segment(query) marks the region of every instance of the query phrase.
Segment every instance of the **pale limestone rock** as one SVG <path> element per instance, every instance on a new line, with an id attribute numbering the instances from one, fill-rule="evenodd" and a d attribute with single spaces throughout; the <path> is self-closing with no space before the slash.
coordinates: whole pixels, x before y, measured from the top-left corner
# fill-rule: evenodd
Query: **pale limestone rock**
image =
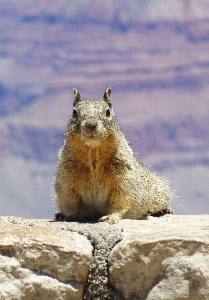
<path id="1" fill-rule="evenodd" d="M 42 300 L 63 299 L 69 300 L 74 299 L 103 299 L 120 300 L 124 299 L 157 300 L 209 300 L 209 216 L 177 216 L 167 215 L 159 218 L 151 217 L 147 220 L 122 220 L 116 225 L 111 225 L 105 222 L 101 223 L 53 222 L 49 220 L 26 220 L 19 218 L 0 218 L 0 299 Z M 88 237 L 94 247 L 93 256 L 91 244 L 82 235 Z M 70 231 L 76 231 L 81 234 L 75 233 Z M 108 260 L 108 268 L 106 264 Z"/>
<path id="2" fill-rule="evenodd" d="M 20 264 L 14 257 L 10 258 L 8 257 L 0 256 L 0 299 L 26 299 L 30 300 L 35 299 L 45 300 L 58 299 L 81 299 L 82 297 L 81 293 L 80 293 L 70 285 L 64 284 L 53 278 L 43 275 L 37 275 L 28 269 L 22 268 Z"/>
<path id="3" fill-rule="evenodd" d="M 92 247 L 89 241 L 84 237 L 75 232 L 71 232 L 49 227 L 31 227 L 23 224 L 13 225 L 7 222 L 6 218 L 0 218 L 0 299 L 41 299 L 45 300 L 50 299 L 82 299 L 82 297 L 88 274 L 92 257 Z"/>
<path id="4" fill-rule="evenodd" d="M 169 300 L 186 299 L 196 300 L 209 299 L 209 216 L 165 216 L 161 218 L 154 218 L 150 217 L 148 221 L 140 221 L 122 220 L 119 225 L 123 228 L 123 240 L 114 247 L 109 256 L 109 276 L 111 284 L 117 291 L 121 292 L 125 299 Z"/>
<path id="5" fill-rule="evenodd" d="M 147 300 L 155 300 L 157 295 L 159 295 L 160 299 L 167 300 L 169 295 L 169 300 L 178 299 L 190 299 L 194 300 L 209 299 L 209 272 L 208 268 L 209 264 L 209 256 L 207 257 L 203 254 L 194 254 L 190 257 L 183 256 L 170 258 L 163 261 L 163 269 L 165 269 L 165 273 L 162 280 L 152 289 L 147 298 Z"/>

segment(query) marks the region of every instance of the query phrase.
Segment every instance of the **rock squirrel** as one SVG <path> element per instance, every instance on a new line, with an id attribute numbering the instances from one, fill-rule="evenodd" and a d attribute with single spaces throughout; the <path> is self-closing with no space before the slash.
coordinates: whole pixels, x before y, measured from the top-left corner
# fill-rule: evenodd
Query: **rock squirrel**
<path id="1" fill-rule="evenodd" d="M 111 93 L 111 88 L 107 88 L 103 97 L 97 100 L 86 100 L 82 99 L 78 91 L 74 88 L 74 99 L 72 115 L 69 122 L 63 147 L 59 150 L 57 171 L 54 184 L 55 190 L 55 201 L 59 212 L 55 214 L 57 220 L 66 218 L 64 220 L 91 221 L 97 220 L 115 223 L 122 219 L 142 219 L 151 214 L 156 214 L 173 213 L 169 206 L 169 202 L 172 196 L 172 191 L 165 179 L 159 177 L 148 169 L 145 165 L 136 159 L 123 133 L 120 128 L 116 119 L 112 108 Z"/>

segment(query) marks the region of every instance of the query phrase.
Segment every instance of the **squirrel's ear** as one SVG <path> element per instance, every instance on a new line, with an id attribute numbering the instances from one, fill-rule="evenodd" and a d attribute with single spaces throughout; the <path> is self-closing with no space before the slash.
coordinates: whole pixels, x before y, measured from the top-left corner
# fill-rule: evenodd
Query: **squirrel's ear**
<path id="1" fill-rule="evenodd" d="M 74 95 L 74 99 L 73 106 L 75 106 L 81 99 L 81 97 L 77 89 L 74 88 L 73 90 L 75 97 Z"/>
<path id="2" fill-rule="evenodd" d="M 104 94 L 103 98 L 104 100 L 109 106 L 111 109 L 112 103 L 110 95 L 112 90 L 109 86 L 109 88 L 107 88 Z"/>

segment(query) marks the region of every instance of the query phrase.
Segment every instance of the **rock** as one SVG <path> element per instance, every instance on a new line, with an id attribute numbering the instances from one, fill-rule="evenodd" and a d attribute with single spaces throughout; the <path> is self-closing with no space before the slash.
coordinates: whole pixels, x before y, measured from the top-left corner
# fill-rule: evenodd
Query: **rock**
<path id="1" fill-rule="evenodd" d="M 11 217 L 0 217 L 0 299 L 20 299 L 33 300 L 64 299 L 68 300 L 75 299 L 102 299 L 121 300 L 125 299 L 158 300 L 178 300 L 182 299 L 195 300 L 209 300 L 209 215 L 189 216 L 166 215 L 159 218 L 150 217 L 146 220 L 122 220 L 117 224 L 111 225 L 105 222 L 93 223 L 61 222 L 55 222 L 51 220 L 29 220 Z"/>
<path id="2" fill-rule="evenodd" d="M 204 215 L 200 216 L 175 216 L 168 215 L 159 218 L 150 217 L 148 221 L 122 220 L 119 225 L 123 228 L 122 241 L 113 248 L 109 256 L 108 267 L 109 265 L 109 278 L 112 285 L 117 291 L 121 292 L 125 299 L 169 300 L 180 299 L 190 299 L 194 300 L 209 299 L 209 236 L 208 232 L 209 226 L 209 216 Z"/>
<path id="3" fill-rule="evenodd" d="M 3 299 L 59 299 L 82 299 L 82 297 L 86 283 L 92 257 L 92 248 L 91 244 L 85 237 L 74 232 L 69 232 L 59 229 L 43 227 L 30 227 L 30 223 L 26 223 L 19 221 L 15 224 L 11 224 L 7 218 L 0 218 L 0 270 L 1 274 L 0 279 L 0 298 Z"/>
<path id="4" fill-rule="evenodd" d="M 0 299 L 39 299 L 43 300 L 60 299 L 81 299 L 81 291 L 79 291 L 71 285 L 64 284 L 60 282 L 56 279 L 43 275 L 38 275 L 26 268 L 22 268 L 18 260 L 13 257 L 11 258 L 4 256 L 0 256 L 0 263 L 1 267 L 0 276 Z"/>

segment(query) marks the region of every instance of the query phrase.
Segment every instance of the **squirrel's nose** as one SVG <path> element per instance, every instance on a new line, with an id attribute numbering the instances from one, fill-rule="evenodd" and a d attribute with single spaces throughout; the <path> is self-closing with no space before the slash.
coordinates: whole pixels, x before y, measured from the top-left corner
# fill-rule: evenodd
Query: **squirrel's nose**
<path id="1" fill-rule="evenodd" d="M 91 130 L 95 130 L 96 129 L 98 124 L 97 119 L 93 118 L 89 118 L 85 125 L 87 129 Z"/>
<path id="2" fill-rule="evenodd" d="M 92 130 L 96 129 L 97 125 L 93 124 L 86 124 L 86 127 L 91 130 Z"/>

